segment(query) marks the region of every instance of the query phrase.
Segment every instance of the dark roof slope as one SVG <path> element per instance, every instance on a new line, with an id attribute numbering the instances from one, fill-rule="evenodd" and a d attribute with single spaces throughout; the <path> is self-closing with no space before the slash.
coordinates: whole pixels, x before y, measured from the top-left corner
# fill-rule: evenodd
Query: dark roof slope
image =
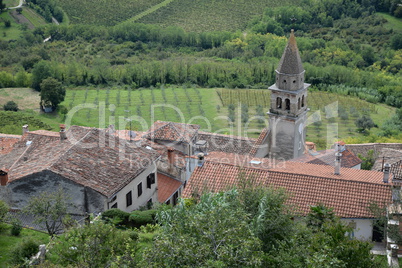
<path id="1" fill-rule="evenodd" d="M 243 154 L 249 154 L 255 143 L 256 139 L 221 134 L 206 132 L 199 131 L 198 136 L 198 140 L 203 140 L 207 141 L 208 145 L 208 150 L 209 152 L 213 151 L 230 153 Z"/>
<path id="2" fill-rule="evenodd" d="M 297 158 L 290 160 L 296 162 L 316 164 L 335 166 L 335 151 L 336 150 L 332 149 L 327 150 L 310 153 L 305 154 Z M 362 160 L 355 155 L 347 149 L 346 149 L 340 153 L 342 153 L 341 162 L 341 167 L 351 168 L 362 163 Z"/>

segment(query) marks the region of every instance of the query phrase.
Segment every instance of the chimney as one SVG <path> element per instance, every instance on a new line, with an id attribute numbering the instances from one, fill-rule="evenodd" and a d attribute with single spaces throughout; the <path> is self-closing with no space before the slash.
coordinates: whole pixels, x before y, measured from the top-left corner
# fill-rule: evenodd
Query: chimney
<path id="1" fill-rule="evenodd" d="M 67 139 L 66 132 L 65 128 L 67 127 L 63 124 L 60 124 L 60 133 L 59 131 L 60 135 L 60 140 L 64 140 Z"/>
<path id="2" fill-rule="evenodd" d="M 0 170 L 0 185 L 2 186 L 6 186 L 8 182 L 8 172 L 4 171 L 5 170 Z"/>
<path id="3" fill-rule="evenodd" d="M 340 175 L 341 163 L 341 161 L 342 153 L 337 152 L 335 155 L 335 175 Z"/>
<path id="4" fill-rule="evenodd" d="M 384 170 L 383 181 L 384 183 L 388 183 L 389 182 L 390 170 L 390 166 L 391 168 L 390 164 L 386 163 L 384 166 Z"/>
<path id="5" fill-rule="evenodd" d="M 29 132 L 29 126 L 30 125 L 26 124 L 22 126 L 22 135 L 27 134 L 25 133 Z"/>
<path id="6" fill-rule="evenodd" d="M 169 169 L 172 169 L 174 164 L 174 153 L 173 155 L 174 149 L 172 148 L 168 148 L 167 153 L 168 162 L 169 166 Z"/>
<path id="7" fill-rule="evenodd" d="M 205 161 L 204 154 L 205 153 L 199 153 L 197 154 L 198 162 L 198 166 L 201 167 L 202 167 Z"/>

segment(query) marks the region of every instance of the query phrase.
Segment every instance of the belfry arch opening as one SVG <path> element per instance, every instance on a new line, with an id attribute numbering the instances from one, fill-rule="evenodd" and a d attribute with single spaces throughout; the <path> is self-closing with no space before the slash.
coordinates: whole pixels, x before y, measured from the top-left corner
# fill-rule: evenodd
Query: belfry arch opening
<path id="1" fill-rule="evenodd" d="M 282 98 L 278 97 L 277 96 L 276 103 L 276 108 L 278 109 L 282 109 Z"/>
<path id="2" fill-rule="evenodd" d="M 285 99 L 285 110 L 290 110 L 290 100 L 289 99 Z"/>

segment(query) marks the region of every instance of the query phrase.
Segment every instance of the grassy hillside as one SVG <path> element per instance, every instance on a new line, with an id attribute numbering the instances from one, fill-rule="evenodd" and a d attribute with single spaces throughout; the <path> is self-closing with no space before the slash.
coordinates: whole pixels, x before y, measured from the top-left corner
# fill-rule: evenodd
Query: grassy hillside
<path id="1" fill-rule="evenodd" d="M 196 0 L 176 0 L 168 5 L 138 20 L 140 22 L 154 24 L 158 24 L 162 26 L 180 26 L 186 30 L 199 32 L 206 31 L 217 31 L 224 30 L 233 31 L 245 29 L 247 24 L 253 16 L 262 14 L 265 8 L 270 7 L 275 7 L 298 2 L 297 0 L 271 1 L 273 0 L 256 0 L 252 1 L 242 0 Z"/>
<path id="2" fill-rule="evenodd" d="M 71 23 L 93 24 L 98 25 L 113 25 L 126 20 L 164 1 L 162 0 L 114 0 L 102 1 L 99 4 L 99 1 L 78 0 L 71 0 L 67 1 L 59 1 L 59 4 L 67 14 Z"/>

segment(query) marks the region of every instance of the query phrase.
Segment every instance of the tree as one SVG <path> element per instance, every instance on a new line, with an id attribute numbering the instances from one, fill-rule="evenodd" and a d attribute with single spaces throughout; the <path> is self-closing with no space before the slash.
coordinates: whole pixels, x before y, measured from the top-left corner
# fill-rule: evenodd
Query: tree
<path id="1" fill-rule="evenodd" d="M 370 130 L 373 127 L 375 127 L 375 125 L 370 116 L 368 115 L 364 115 L 356 119 L 355 123 L 357 127 L 363 131 L 367 130 L 366 129 Z"/>
<path id="2" fill-rule="evenodd" d="M 6 7 L 6 6 L 3 2 L 3 0 L 0 0 L 0 13 L 2 13 L 2 12 Z"/>
<path id="3" fill-rule="evenodd" d="M 22 13 L 23 9 L 20 7 L 16 9 L 17 13 L 20 14 Z"/>
<path id="4" fill-rule="evenodd" d="M 63 220 L 67 214 L 67 202 L 68 198 L 61 188 L 54 192 L 42 192 L 40 195 L 32 197 L 29 201 L 27 206 L 24 208 L 24 212 L 28 213 L 33 215 L 35 223 L 40 224 L 44 224 L 47 231 L 49 235 L 53 236 L 58 233 L 63 229 Z"/>
<path id="5" fill-rule="evenodd" d="M 53 78 L 47 78 L 43 80 L 43 81 L 40 85 L 41 90 L 40 94 L 41 100 L 41 105 L 42 107 L 51 106 L 52 108 L 56 108 L 60 102 L 64 101 L 66 91 L 65 89 L 60 82 Z"/>
<path id="6" fill-rule="evenodd" d="M 3 107 L 5 111 L 18 111 L 19 109 L 17 104 L 13 101 L 8 101 Z"/>
<path id="7" fill-rule="evenodd" d="M 254 236 L 249 228 L 248 221 L 248 216 L 243 210 L 238 198 L 238 193 L 235 189 L 230 191 L 216 194 L 204 194 L 196 205 L 187 205 L 182 201 L 172 210 L 162 211 L 157 215 L 157 219 L 161 226 L 160 234 L 155 239 L 154 246 L 145 252 L 144 260 L 147 267 L 251 267 L 260 266 L 262 259 L 261 244 L 258 238 Z"/>
<path id="8" fill-rule="evenodd" d="M 34 65 L 34 66 L 32 70 L 32 88 L 33 88 L 38 91 L 42 90 L 41 89 L 40 85 L 45 78 L 51 77 L 51 69 L 49 65 L 49 62 L 43 60 L 38 62 Z"/>

